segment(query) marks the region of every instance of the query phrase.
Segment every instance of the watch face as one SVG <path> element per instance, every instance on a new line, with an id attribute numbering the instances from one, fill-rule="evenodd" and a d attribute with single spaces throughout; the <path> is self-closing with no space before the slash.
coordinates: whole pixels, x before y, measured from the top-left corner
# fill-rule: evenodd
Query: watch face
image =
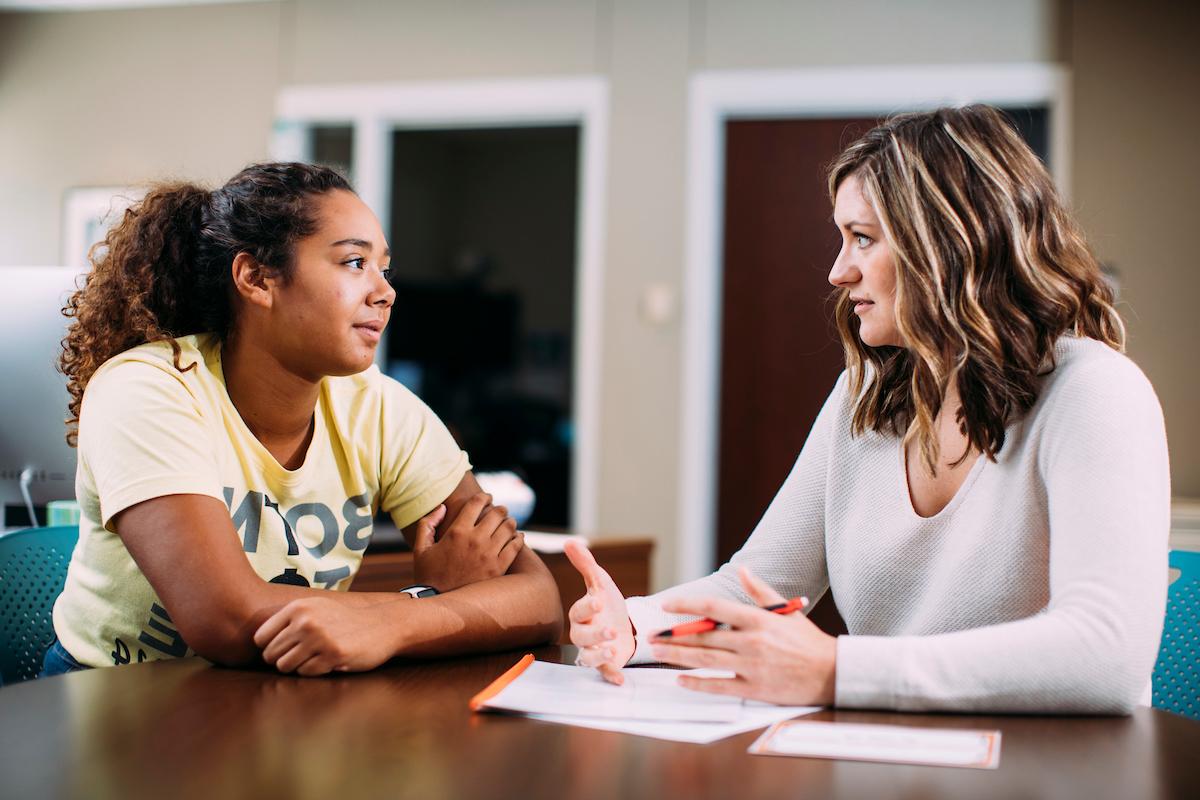
<path id="1" fill-rule="evenodd" d="M 420 585 L 416 585 L 403 588 L 400 591 L 409 595 L 414 598 L 419 598 L 435 596 L 439 593 L 435 587 Z"/>

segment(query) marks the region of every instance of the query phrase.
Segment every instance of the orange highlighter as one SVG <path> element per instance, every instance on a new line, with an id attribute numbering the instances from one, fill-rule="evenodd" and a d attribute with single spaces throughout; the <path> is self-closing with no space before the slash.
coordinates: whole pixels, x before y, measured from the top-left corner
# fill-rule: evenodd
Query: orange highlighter
<path id="1" fill-rule="evenodd" d="M 655 634 L 653 638 L 676 638 L 714 630 L 722 624 L 715 620 L 706 618 L 678 625 Z M 782 603 L 761 607 L 763 610 L 778 614 L 785 615 L 804 609 L 809 604 L 808 597 L 797 597 Z"/>

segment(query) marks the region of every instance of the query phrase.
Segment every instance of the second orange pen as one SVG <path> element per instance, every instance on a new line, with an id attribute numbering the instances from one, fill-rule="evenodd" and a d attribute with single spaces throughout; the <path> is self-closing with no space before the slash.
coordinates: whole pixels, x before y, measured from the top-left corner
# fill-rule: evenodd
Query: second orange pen
<path id="1" fill-rule="evenodd" d="M 723 623 L 710 619 L 702 619 L 681 624 L 654 634 L 652 638 L 675 638 L 714 630 Z M 762 610 L 785 615 L 804 609 L 809 604 L 808 597 L 797 597 L 785 602 L 763 607 Z"/>

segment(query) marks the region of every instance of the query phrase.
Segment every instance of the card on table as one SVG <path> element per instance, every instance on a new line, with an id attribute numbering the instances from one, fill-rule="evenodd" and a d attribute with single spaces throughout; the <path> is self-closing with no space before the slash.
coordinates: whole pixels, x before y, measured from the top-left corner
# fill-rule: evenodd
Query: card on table
<path id="1" fill-rule="evenodd" d="M 996 731 L 934 729 L 886 725 L 791 720 L 777 723 L 762 734 L 748 749 L 751 754 L 795 756 L 988 769 L 996 769 L 1000 763 L 1001 733 Z"/>

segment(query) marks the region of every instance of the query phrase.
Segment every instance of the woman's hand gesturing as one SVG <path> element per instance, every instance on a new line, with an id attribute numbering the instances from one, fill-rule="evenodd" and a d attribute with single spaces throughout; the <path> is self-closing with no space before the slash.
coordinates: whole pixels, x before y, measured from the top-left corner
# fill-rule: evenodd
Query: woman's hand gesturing
<path id="1" fill-rule="evenodd" d="M 567 541 L 564 551 L 571 563 L 583 577 L 587 591 L 584 596 L 574 603 L 569 612 L 571 642 L 579 648 L 578 664 L 597 669 L 605 680 L 615 684 L 622 684 L 624 680 L 621 670 L 633 655 L 635 647 L 634 632 L 623 596 L 611 577 L 600 567 L 587 547 L 575 541 Z"/>
<path id="2" fill-rule="evenodd" d="M 836 638 L 823 632 L 802 614 L 781 615 L 726 599 L 674 599 L 663 604 L 664 611 L 709 618 L 725 624 L 727 628 L 672 639 L 654 639 L 652 646 L 655 657 L 662 662 L 681 666 L 710 668 L 734 672 L 734 678 L 702 678 L 681 675 L 679 683 L 686 688 L 788 705 L 833 705 L 835 700 Z M 761 607 L 785 601 L 778 593 L 743 567 L 738 573 L 742 585 L 753 601 Z"/>

